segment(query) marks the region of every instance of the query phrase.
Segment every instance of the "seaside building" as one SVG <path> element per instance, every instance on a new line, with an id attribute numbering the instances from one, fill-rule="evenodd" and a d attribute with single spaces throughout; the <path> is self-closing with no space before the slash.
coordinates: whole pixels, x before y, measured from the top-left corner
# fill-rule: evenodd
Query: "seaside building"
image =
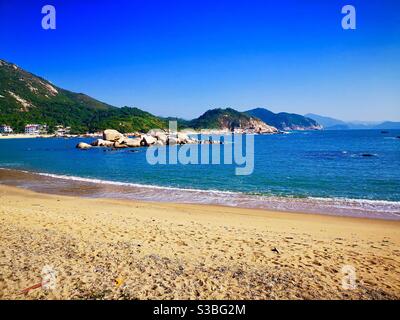
<path id="1" fill-rule="evenodd" d="M 4 125 L 0 125 L 0 133 L 8 134 L 13 133 L 13 128 L 12 130 L 11 126 L 3 124 Z"/>
<path id="2" fill-rule="evenodd" d="M 39 134 L 39 125 L 37 124 L 27 124 L 25 127 L 25 134 L 35 135 Z"/>
<path id="3" fill-rule="evenodd" d="M 47 132 L 47 125 L 35 124 L 27 124 L 25 127 L 25 134 L 36 135 L 42 134 L 46 134 Z"/>
<path id="4" fill-rule="evenodd" d="M 62 125 L 58 125 L 57 127 L 56 125 L 56 130 L 55 134 L 58 136 L 63 136 L 69 134 L 71 129 L 70 127 L 65 127 Z"/>

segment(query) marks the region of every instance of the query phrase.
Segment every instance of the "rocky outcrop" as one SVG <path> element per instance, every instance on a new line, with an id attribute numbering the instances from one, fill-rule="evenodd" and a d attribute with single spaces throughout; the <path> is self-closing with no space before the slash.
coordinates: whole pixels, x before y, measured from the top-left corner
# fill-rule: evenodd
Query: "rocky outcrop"
<path id="1" fill-rule="evenodd" d="M 266 134 L 277 133 L 278 131 L 278 129 L 272 126 L 268 125 L 264 122 L 258 119 L 254 118 L 250 118 L 249 123 L 245 129 L 246 130 L 252 130 L 255 132 L 253 133 Z"/>
<path id="2" fill-rule="evenodd" d="M 127 146 L 128 147 L 140 147 L 141 145 L 141 138 L 127 138 L 125 141 L 125 143 Z"/>
<path id="3" fill-rule="evenodd" d="M 114 144 L 114 142 L 101 139 L 98 139 L 90 144 L 93 146 L 104 147 L 112 147 Z"/>
<path id="4" fill-rule="evenodd" d="M 154 144 L 154 142 L 155 144 L 157 140 L 158 139 L 150 135 L 145 135 L 142 137 L 141 144 L 143 146 L 150 146 Z"/>
<path id="5" fill-rule="evenodd" d="M 76 148 L 81 149 L 90 149 L 92 146 L 89 144 L 82 142 L 78 143 L 76 146 Z"/>
<path id="6" fill-rule="evenodd" d="M 169 136 L 167 142 L 168 145 L 175 145 L 179 144 L 179 142 L 178 138 L 173 136 Z"/>
<path id="7" fill-rule="evenodd" d="M 115 142 L 124 137 L 125 136 L 116 130 L 112 129 L 106 129 L 108 130 L 104 130 L 103 135 L 103 139 L 109 141 Z"/>
<path id="8" fill-rule="evenodd" d="M 121 143 L 117 141 L 116 141 L 113 146 L 113 147 L 118 149 L 122 148 L 126 148 L 128 147 L 125 143 Z"/>
<path id="9" fill-rule="evenodd" d="M 185 144 L 189 142 L 190 140 L 189 136 L 188 135 L 184 133 L 178 132 L 177 134 L 177 138 L 180 144 Z"/>
<path id="10" fill-rule="evenodd" d="M 168 137 L 166 134 L 162 133 L 160 133 L 161 134 L 157 134 L 155 137 L 157 138 L 157 141 L 162 143 L 163 145 L 167 145 Z"/>
<path id="11" fill-rule="evenodd" d="M 165 146 L 166 144 L 161 141 L 162 140 L 158 140 L 152 145 L 155 146 Z"/>
<path id="12" fill-rule="evenodd" d="M 116 130 L 108 129 L 103 132 L 103 139 L 98 139 L 89 144 L 82 142 L 77 145 L 77 148 L 83 149 L 87 149 L 93 146 L 96 147 L 106 147 L 118 149 L 125 148 L 132 148 L 158 146 L 164 146 L 171 145 L 169 146 L 188 144 L 220 144 L 220 141 L 210 139 L 204 140 L 199 140 L 190 136 L 190 134 L 196 134 L 196 132 L 190 131 L 189 133 L 181 132 L 170 132 L 166 130 L 151 130 L 146 134 L 141 134 L 135 133 L 134 138 L 124 135 Z M 276 133 L 278 129 L 267 125 L 263 122 L 254 118 L 247 119 L 247 125 L 245 130 L 240 127 L 234 130 L 235 133 L 257 133 L 261 134 L 266 133 Z M 224 134 L 230 133 L 232 131 L 226 130 Z"/>

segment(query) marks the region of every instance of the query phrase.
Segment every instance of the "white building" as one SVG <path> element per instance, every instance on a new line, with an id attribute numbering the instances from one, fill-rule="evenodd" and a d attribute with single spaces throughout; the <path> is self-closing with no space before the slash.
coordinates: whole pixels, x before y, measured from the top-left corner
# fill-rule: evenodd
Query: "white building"
<path id="1" fill-rule="evenodd" d="M 2 133 L 9 134 L 13 132 L 13 129 L 11 128 L 12 127 L 4 124 L 2 125 L 0 125 L 0 133 Z"/>
<path id="2" fill-rule="evenodd" d="M 61 136 L 62 136 L 66 135 L 70 133 L 70 129 L 72 128 L 68 127 L 65 127 L 61 125 L 57 125 L 59 126 L 56 126 L 56 135 Z"/>
<path id="3" fill-rule="evenodd" d="M 40 125 L 38 124 L 27 124 L 25 127 L 25 134 L 36 135 L 38 135 L 40 131 Z"/>
<path id="4" fill-rule="evenodd" d="M 46 134 L 47 132 L 47 125 L 35 124 L 27 124 L 25 127 L 25 134 L 36 135 L 42 134 Z"/>

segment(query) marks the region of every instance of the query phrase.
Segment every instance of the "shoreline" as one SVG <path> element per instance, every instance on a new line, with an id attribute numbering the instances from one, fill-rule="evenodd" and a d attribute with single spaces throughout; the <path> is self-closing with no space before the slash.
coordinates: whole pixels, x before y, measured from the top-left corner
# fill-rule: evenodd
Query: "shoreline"
<path id="1" fill-rule="evenodd" d="M 59 136 L 55 134 L 26 134 L 20 133 L 22 134 L 10 134 L 4 135 L 0 134 L 0 139 L 23 139 L 42 138 L 46 138 L 44 139 L 53 138 L 65 139 L 82 138 L 94 138 L 99 137 L 101 136 L 97 134 L 83 135 L 63 135 Z"/>
<path id="2" fill-rule="evenodd" d="M 38 193 L 19 188 L 0 185 L 0 235 L 0 260 L 4 261 L 0 274 L 0 299 L 400 299 L 400 222 L 272 211 L 207 205 L 143 202 L 130 200 L 94 199 Z M 57 272 L 57 287 L 49 291 L 36 289 L 23 296 L 20 291 L 40 281 L 41 269 L 50 264 Z M 342 288 L 343 269 L 347 264 L 356 269 L 356 289 L 351 290 Z M 115 286 L 116 278 L 122 285 Z"/>
<path id="3" fill-rule="evenodd" d="M 0 133 L 0 139 L 23 139 L 40 138 L 50 138 L 55 136 L 53 135 L 42 135 L 24 134 L 15 134 L 1 135 Z"/>
<path id="4" fill-rule="evenodd" d="M 188 189 L 150 185 L 144 185 L 133 183 L 112 181 L 90 178 L 86 178 L 37 172 L 11 168 L 0 168 L 0 184 L 26 188 L 34 191 L 60 195 L 81 196 L 89 198 L 98 198 L 123 199 L 164 203 L 178 203 L 215 205 L 253 209 L 269 210 L 298 213 L 327 215 L 397 221 L 400 221 L 400 203 L 396 202 L 380 200 L 346 199 L 322 198 L 304 198 L 269 196 L 260 196 L 236 192 L 212 190 Z"/>

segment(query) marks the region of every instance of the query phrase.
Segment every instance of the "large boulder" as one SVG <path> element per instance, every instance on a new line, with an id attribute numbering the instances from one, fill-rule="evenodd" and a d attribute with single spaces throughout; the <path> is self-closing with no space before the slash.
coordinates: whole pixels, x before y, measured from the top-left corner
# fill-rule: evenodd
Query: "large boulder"
<path id="1" fill-rule="evenodd" d="M 127 147 L 140 147 L 141 145 L 141 140 L 143 139 L 139 138 L 128 138 L 123 142 L 125 143 Z"/>
<path id="2" fill-rule="evenodd" d="M 188 143 L 188 142 L 190 139 L 187 134 L 179 132 L 177 135 L 178 140 L 180 144 L 183 144 Z"/>
<path id="3" fill-rule="evenodd" d="M 167 144 L 163 142 L 164 141 L 158 140 L 152 145 L 155 146 L 163 146 Z"/>
<path id="4" fill-rule="evenodd" d="M 161 129 L 152 129 L 148 131 L 147 135 L 154 136 L 152 137 L 157 137 L 157 135 L 161 133 L 162 134 L 165 132 Z"/>
<path id="5" fill-rule="evenodd" d="M 129 147 L 125 144 L 119 143 L 117 140 L 113 145 L 114 148 L 126 148 Z"/>
<path id="6" fill-rule="evenodd" d="M 156 137 L 158 141 L 161 141 L 163 145 L 166 145 L 168 140 L 168 136 L 164 133 L 157 133 Z"/>
<path id="7" fill-rule="evenodd" d="M 103 133 L 103 139 L 109 141 L 113 141 L 113 142 L 117 141 L 125 136 L 116 130 L 112 129 L 105 129 Z"/>
<path id="8" fill-rule="evenodd" d="M 90 144 L 93 146 L 104 147 L 112 147 L 114 143 L 111 141 L 109 141 L 101 139 L 98 139 Z"/>
<path id="9" fill-rule="evenodd" d="M 91 145 L 84 142 L 81 142 L 77 144 L 76 147 L 76 148 L 81 149 L 90 149 L 92 146 Z"/>
<path id="10" fill-rule="evenodd" d="M 174 145 L 179 144 L 179 142 L 178 138 L 170 136 L 168 138 L 168 145 Z"/>
<path id="11" fill-rule="evenodd" d="M 155 137 L 149 135 L 145 135 L 142 137 L 141 144 L 143 146 L 150 146 L 154 144 L 157 140 Z"/>
<path id="12" fill-rule="evenodd" d="M 114 142 L 117 142 L 121 144 L 126 144 L 126 143 L 130 138 L 123 136 L 116 141 Z"/>

